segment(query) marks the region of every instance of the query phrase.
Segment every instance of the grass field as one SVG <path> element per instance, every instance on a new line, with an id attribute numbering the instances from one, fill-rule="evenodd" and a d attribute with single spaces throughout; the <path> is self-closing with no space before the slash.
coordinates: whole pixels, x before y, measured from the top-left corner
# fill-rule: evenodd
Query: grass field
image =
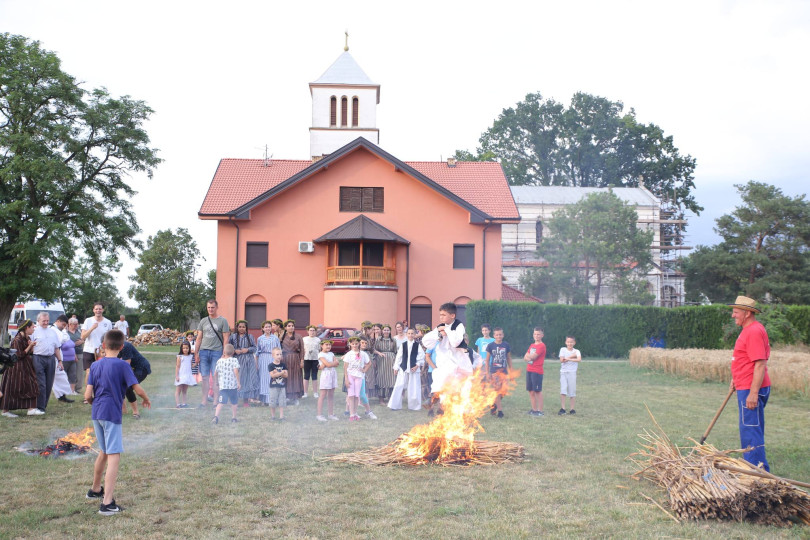
<path id="1" fill-rule="evenodd" d="M 665 496 L 654 485 L 629 479 L 633 467 L 625 458 L 637 448 L 637 434 L 652 424 L 643 405 L 647 404 L 673 441 L 687 443 L 686 436 L 699 439 L 726 393 L 726 385 L 693 381 L 631 367 L 627 361 L 584 361 L 579 371 L 577 415 L 559 417 L 558 370 L 556 362 L 546 362 L 545 418 L 528 417 L 528 397 L 521 377 L 515 394 L 504 399 L 505 419 L 485 417 L 483 439 L 524 444 L 528 458 L 523 464 L 468 468 L 370 468 L 319 462 L 318 457 L 386 444 L 427 417 L 424 412 L 394 411 L 375 405 L 379 421 L 317 423 L 312 398 L 287 409 L 288 421 L 271 424 L 265 408 L 240 409 L 241 423 L 211 425 L 212 410 L 173 410 L 173 350 L 147 353 L 154 370 L 144 384 L 154 403 L 141 420 L 124 418 L 125 451 L 115 498 L 127 511 L 116 517 L 98 516 L 98 504 L 84 499 L 92 474 L 92 457 L 70 460 L 49 460 L 27 456 L 12 449 L 26 441 L 42 447 L 67 431 L 75 431 L 89 425 L 89 408 L 78 403 L 69 405 L 52 400 L 46 416 L 0 420 L 0 538 L 174 538 L 536 538 L 540 537 L 707 538 L 810 538 L 808 528 L 777 529 L 736 523 L 702 522 L 677 524 L 642 497 L 642 493 L 663 501 Z M 782 396 L 775 392 L 766 408 L 768 455 L 774 474 L 810 481 L 810 399 Z M 737 448 L 736 410 L 731 403 L 708 439 L 719 448 Z M 199 389 L 190 390 L 190 403 L 199 400 Z"/>

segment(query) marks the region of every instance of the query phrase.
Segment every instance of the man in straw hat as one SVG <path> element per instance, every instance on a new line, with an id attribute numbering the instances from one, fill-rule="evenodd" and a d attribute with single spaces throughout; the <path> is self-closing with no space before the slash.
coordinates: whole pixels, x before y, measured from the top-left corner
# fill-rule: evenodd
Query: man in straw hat
<path id="1" fill-rule="evenodd" d="M 732 308 L 732 317 L 737 325 L 743 328 L 735 343 L 731 365 L 732 379 L 731 385 L 736 391 L 739 410 L 739 429 L 742 448 L 754 448 L 743 454 L 744 459 L 756 466 L 761 465 L 768 472 L 769 466 L 766 458 L 764 436 L 764 409 L 770 394 L 770 382 L 766 365 L 770 352 L 769 340 L 765 327 L 756 320 L 756 314 L 760 312 L 754 299 L 739 295 L 733 304 L 729 304 Z"/>

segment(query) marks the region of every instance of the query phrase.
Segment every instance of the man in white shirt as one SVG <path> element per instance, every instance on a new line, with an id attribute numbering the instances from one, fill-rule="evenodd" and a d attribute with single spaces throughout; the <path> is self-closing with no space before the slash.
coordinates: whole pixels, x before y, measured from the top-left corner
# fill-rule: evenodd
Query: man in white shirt
<path id="1" fill-rule="evenodd" d="M 128 323 L 125 319 L 125 315 L 121 314 L 119 320 L 114 324 L 114 328 L 121 331 L 124 334 L 125 338 L 129 338 L 129 327 Z"/>
<path id="2" fill-rule="evenodd" d="M 102 303 L 96 302 L 93 307 L 93 317 L 88 317 L 84 322 L 82 326 L 81 338 L 85 340 L 84 344 L 82 361 L 85 372 L 85 385 L 88 377 L 90 367 L 96 359 L 95 352 L 101 346 L 104 334 L 108 331 L 112 329 L 112 322 L 103 317 L 104 307 Z"/>
<path id="3" fill-rule="evenodd" d="M 50 321 L 48 312 L 40 312 L 37 317 L 37 325 L 31 338 L 34 343 L 33 356 L 33 362 L 39 387 L 39 393 L 37 399 L 37 409 L 41 415 L 45 413 L 54 382 L 57 360 L 59 369 L 63 369 L 61 350 L 61 333 L 50 327 Z M 37 414 L 29 411 L 29 415 Z"/>

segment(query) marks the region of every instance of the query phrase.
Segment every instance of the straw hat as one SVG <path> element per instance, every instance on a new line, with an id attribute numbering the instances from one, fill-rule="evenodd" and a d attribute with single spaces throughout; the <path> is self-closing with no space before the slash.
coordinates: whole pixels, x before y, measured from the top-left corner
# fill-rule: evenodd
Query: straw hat
<path id="1" fill-rule="evenodd" d="M 727 304 L 732 307 L 754 312 L 755 313 L 759 313 L 762 311 L 756 307 L 756 301 L 748 297 L 742 296 L 738 296 L 733 304 Z"/>

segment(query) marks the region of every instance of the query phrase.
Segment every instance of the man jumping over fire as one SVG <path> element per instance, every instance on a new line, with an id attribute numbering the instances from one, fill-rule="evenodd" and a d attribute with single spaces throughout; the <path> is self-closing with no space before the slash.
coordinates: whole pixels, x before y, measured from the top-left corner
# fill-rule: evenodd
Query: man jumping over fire
<path id="1" fill-rule="evenodd" d="M 456 319 L 456 304 L 449 302 L 442 305 L 439 310 L 439 316 L 440 324 L 433 330 L 423 336 L 422 343 L 427 349 L 434 349 L 433 361 L 437 367 L 432 371 L 433 381 L 431 388 L 432 394 L 430 412 L 433 412 L 433 405 L 440 400 L 442 390 L 449 378 L 466 376 L 472 374 L 473 369 L 468 346 L 465 339 L 465 329 L 463 324 Z"/>

